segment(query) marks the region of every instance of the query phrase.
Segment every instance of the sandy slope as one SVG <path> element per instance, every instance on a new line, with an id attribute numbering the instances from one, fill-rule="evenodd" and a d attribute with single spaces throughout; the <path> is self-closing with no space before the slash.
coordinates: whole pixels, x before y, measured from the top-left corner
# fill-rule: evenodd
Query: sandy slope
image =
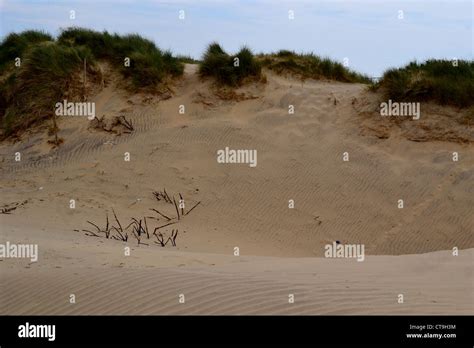
<path id="1" fill-rule="evenodd" d="M 113 80 L 94 99 L 99 117 L 123 114 L 134 121 L 135 132 L 118 136 L 89 129 L 86 118 L 62 118 L 60 126 L 65 143 L 56 151 L 49 152 L 42 134 L 32 134 L 16 144 L 1 144 L 1 204 L 29 200 L 10 215 L 0 215 L 1 240 L 38 242 L 41 254 L 41 261 L 25 268 L 26 262 L 9 259 L 1 261 L 2 291 L 0 309 L 4 313 L 427 313 L 473 313 L 472 251 L 474 223 L 474 156 L 473 145 L 448 142 L 414 142 L 393 131 L 388 139 L 380 139 L 367 131 L 368 119 L 359 115 L 357 104 L 369 98 L 362 85 L 327 82 L 302 82 L 269 74 L 266 86 L 251 86 L 238 91 L 246 94 L 246 101 L 221 100 L 212 93 L 210 82 L 199 82 L 194 66 L 187 66 L 185 78 L 176 85 L 174 96 L 164 101 L 139 95 L 131 96 L 116 88 Z M 201 205 L 176 225 L 180 232 L 177 248 L 165 250 L 156 245 L 136 247 L 136 240 L 128 243 L 136 250 L 126 259 L 121 242 L 89 237 L 72 230 L 87 228 L 86 220 L 105 224 L 105 211 L 114 208 L 121 220 L 149 215 L 152 206 L 172 215 L 174 207 L 154 201 L 151 191 L 164 188 L 171 193 L 182 193 L 188 206 L 201 200 Z M 325 243 L 365 243 L 366 261 L 323 259 Z M 257 168 L 242 164 L 217 164 L 215 151 L 226 148 L 258 150 Z M 74 308 L 64 302 L 70 292 L 77 292 L 81 299 Z M 178 293 L 190 294 L 184 307 L 177 304 Z M 396 303 L 397 293 L 405 293 L 407 306 Z M 291 308 L 286 299 L 291 291 L 298 297 Z M 12 160 L 14 152 L 22 151 L 23 160 L 19 163 Z M 451 256 L 449 251 L 455 246 L 462 249 L 459 257 Z M 452 151 L 460 152 L 460 162 L 451 161 Z M 234 246 L 239 246 L 242 257 L 232 256 Z M 68 209 L 71 197 L 77 200 L 76 209 Z M 342 152 L 349 152 L 350 162 L 342 162 Z M 288 115 L 288 104 L 295 105 L 295 115 Z M 295 209 L 288 209 L 288 199 L 295 199 Z M 131 153 L 131 162 L 123 161 L 125 151 Z M 405 201 L 405 209 L 396 208 L 400 198 Z M 177 113 L 181 104 L 187 109 L 184 115 Z"/>

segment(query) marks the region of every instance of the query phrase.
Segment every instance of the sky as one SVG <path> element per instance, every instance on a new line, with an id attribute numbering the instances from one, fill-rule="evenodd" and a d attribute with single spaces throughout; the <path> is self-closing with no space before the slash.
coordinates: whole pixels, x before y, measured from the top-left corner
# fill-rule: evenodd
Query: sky
<path id="1" fill-rule="evenodd" d="M 402 66 L 413 60 L 423 61 L 430 58 L 447 59 L 473 59 L 473 21 L 474 15 L 473 0 L 323 0 L 295 0 L 291 1 L 269 0 L 112 0 L 81 0 L 77 1 L 55 0 L 0 0 L 0 38 L 12 33 L 30 29 L 40 29 L 57 36 L 62 28 L 74 26 L 120 33 L 137 33 L 152 40 L 162 49 L 168 49 L 175 53 L 200 58 L 207 45 L 216 40 L 231 54 L 246 44 L 256 53 L 287 49 L 305 53 L 310 52 L 342 62 L 346 61 L 351 69 L 379 78 L 387 68 Z M 70 18 L 71 11 L 75 11 L 75 19 Z M 290 10 L 294 17 L 290 19 Z"/>

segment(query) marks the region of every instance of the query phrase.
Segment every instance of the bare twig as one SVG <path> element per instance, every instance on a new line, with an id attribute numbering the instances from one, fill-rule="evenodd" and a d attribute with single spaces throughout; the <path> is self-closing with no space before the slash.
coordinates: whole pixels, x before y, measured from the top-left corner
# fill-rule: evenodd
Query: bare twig
<path id="1" fill-rule="evenodd" d="M 196 207 L 202 202 L 200 201 L 194 205 L 187 213 L 184 214 L 187 215 Z"/>
<path id="2" fill-rule="evenodd" d="M 0 214 L 10 214 L 11 212 L 11 211 L 15 210 L 19 207 L 24 205 L 29 202 L 27 201 L 29 200 L 25 200 L 22 202 L 14 202 L 7 204 L 6 204 L 1 207 L 0 208 Z"/>
<path id="3" fill-rule="evenodd" d="M 172 220 L 172 219 L 162 213 L 156 209 L 152 208 L 149 209 L 153 211 L 154 211 L 160 215 L 165 218 L 169 221 Z"/>
<path id="4" fill-rule="evenodd" d="M 165 247 L 168 241 L 168 239 L 165 243 L 164 238 L 164 237 L 162 233 L 157 233 L 159 234 L 155 234 L 156 237 L 159 243 L 162 247 Z"/>
<path id="5" fill-rule="evenodd" d="M 83 229 L 84 232 L 88 232 L 84 234 L 88 235 L 86 236 L 100 237 L 100 236 L 89 230 L 87 230 Z"/>
<path id="6" fill-rule="evenodd" d="M 177 217 L 179 221 L 180 219 L 180 215 L 177 204 L 176 205 L 176 201 L 174 197 L 173 198 L 173 202 L 176 209 Z"/>
<path id="7" fill-rule="evenodd" d="M 180 206 L 182 203 L 181 212 L 181 216 L 185 215 L 184 214 L 184 201 L 182 196 L 180 192 L 179 194 L 180 198 Z"/>
<path id="8" fill-rule="evenodd" d="M 118 219 L 115 212 L 113 208 L 112 209 L 115 219 L 119 226 L 122 231 L 123 231 L 122 227 L 119 220 Z"/>
<path id="9" fill-rule="evenodd" d="M 150 238 L 149 233 L 148 227 L 147 224 L 146 217 L 144 217 L 145 229 L 145 231 L 147 235 L 147 239 L 148 239 Z"/>
<path id="10" fill-rule="evenodd" d="M 157 230 L 173 224 L 176 224 L 176 222 L 173 222 L 157 227 L 154 229 L 154 233 L 152 234 L 155 234 Z"/>
<path id="11" fill-rule="evenodd" d="M 171 204 L 172 203 L 171 199 L 165 189 L 164 188 L 164 193 L 167 199 L 167 202 Z"/>
<path id="12" fill-rule="evenodd" d="M 127 241 L 128 239 L 128 234 L 124 231 L 120 222 L 117 217 L 116 213 L 115 213 L 114 209 L 112 209 L 115 219 L 119 227 L 119 228 L 112 226 L 111 229 L 113 229 L 119 234 L 122 241 Z"/>
<path id="13" fill-rule="evenodd" d="M 85 221 L 88 223 L 92 225 L 97 228 L 98 231 L 100 231 L 100 228 L 95 224 L 89 221 Z"/>
<path id="14" fill-rule="evenodd" d="M 87 221 L 87 224 L 88 223 L 95 227 L 97 230 L 97 233 L 92 232 L 92 231 L 83 229 L 84 232 L 87 232 L 86 235 L 99 237 L 98 233 L 104 233 L 107 239 L 109 238 L 110 234 L 109 224 L 108 213 L 106 213 L 106 225 L 104 230 L 103 230 L 96 224 L 90 221 Z"/>
<path id="15" fill-rule="evenodd" d="M 170 237 L 171 239 L 172 245 L 175 246 L 176 246 L 176 239 L 178 234 L 178 230 L 176 229 L 177 230 L 172 230 L 172 236 Z"/>
<path id="16" fill-rule="evenodd" d="M 138 242 L 138 245 L 142 244 L 146 244 L 141 242 L 141 235 L 145 233 L 145 232 L 142 226 L 142 222 L 141 218 L 138 222 L 136 219 L 133 219 L 135 224 L 134 229 L 132 232 Z"/>
<path id="17" fill-rule="evenodd" d="M 113 229 L 119 234 L 120 238 L 120 240 L 125 241 L 129 240 L 128 239 L 128 235 L 126 232 L 125 235 L 122 234 L 123 230 L 121 231 L 114 226 L 112 226 L 111 229 Z"/>
<path id="18" fill-rule="evenodd" d="M 152 193 L 158 201 L 161 201 L 162 197 L 163 198 L 161 193 L 157 191 L 153 191 Z"/>
<path id="19" fill-rule="evenodd" d="M 3 214 L 11 214 L 11 210 L 12 211 L 18 208 L 16 207 L 18 206 L 16 206 L 12 207 L 8 208 L 8 207 L 0 209 L 0 213 Z"/>
<path id="20" fill-rule="evenodd" d="M 120 115 L 118 119 L 121 124 L 130 131 L 133 131 L 134 129 L 132 122 L 127 120 L 125 116 L 122 115 L 121 117 Z"/>
<path id="21" fill-rule="evenodd" d="M 105 234 L 107 239 L 108 239 L 110 234 L 109 225 L 108 212 L 106 212 L 106 225 Z"/>

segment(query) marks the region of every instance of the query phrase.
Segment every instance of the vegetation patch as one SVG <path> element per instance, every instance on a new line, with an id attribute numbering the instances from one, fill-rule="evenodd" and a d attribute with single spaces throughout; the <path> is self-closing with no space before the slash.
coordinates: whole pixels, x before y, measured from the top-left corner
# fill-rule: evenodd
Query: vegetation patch
<path id="1" fill-rule="evenodd" d="M 193 58 L 193 57 L 186 55 L 177 55 L 176 57 L 180 62 L 188 64 L 200 64 L 201 62 L 202 61 Z"/>
<path id="2" fill-rule="evenodd" d="M 135 34 L 125 35 L 111 34 L 106 31 L 102 32 L 97 32 L 92 30 L 80 28 L 70 28 L 63 31 L 58 38 L 58 42 L 64 45 L 69 45 L 75 47 L 86 47 L 91 50 L 92 54 L 96 59 L 109 61 L 114 66 L 118 67 L 123 76 L 131 79 L 134 87 L 138 89 L 152 89 L 156 87 L 167 77 L 176 77 L 182 75 L 184 68 L 183 63 L 168 51 L 163 51 L 156 46 L 152 41 Z"/>
<path id="3" fill-rule="evenodd" d="M 353 71 L 349 69 L 340 63 L 327 58 L 322 58 L 312 53 L 304 54 L 298 54 L 292 51 L 286 50 L 281 50 L 277 52 L 269 54 L 260 54 L 257 59 L 264 67 L 273 71 L 279 74 L 290 74 L 295 75 L 303 79 L 321 79 L 334 80 L 343 82 L 362 83 L 371 83 L 371 79 L 367 76 Z"/>
<path id="4" fill-rule="evenodd" d="M 255 81 L 260 80 L 261 76 L 261 65 L 255 58 L 251 50 L 244 46 L 236 55 L 230 55 L 224 51 L 218 43 L 213 43 L 208 46 L 199 67 L 199 72 L 202 77 L 211 77 L 215 79 L 218 84 L 226 85 L 236 87 L 248 81 L 254 80 Z"/>
<path id="5" fill-rule="evenodd" d="M 153 42 L 138 35 L 120 35 L 80 28 L 69 28 L 62 31 L 57 39 L 46 33 L 39 31 L 26 31 L 18 34 L 12 33 L 3 39 L 0 45 L 0 138 L 8 137 L 20 133 L 29 127 L 53 116 L 55 104 L 65 99 L 74 103 L 85 100 L 85 75 L 89 85 L 101 82 L 101 74 L 97 64 L 98 61 L 107 61 L 121 73 L 134 91 L 142 90 L 152 92 L 160 91 L 162 85 L 169 79 L 183 74 L 184 64 L 169 52 L 160 50 Z"/>
<path id="6" fill-rule="evenodd" d="M 54 105 L 66 97 L 72 101 L 81 101 L 82 79 L 81 71 L 85 58 L 89 63 L 86 68 L 90 79 L 97 77 L 99 73 L 95 65 L 95 61 L 86 47 L 66 47 L 52 41 L 45 41 L 34 45 L 26 50 L 22 56 L 21 67 L 6 72 L 6 76 L 0 85 L 0 125 L 4 136 L 9 136 L 26 129 L 35 123 L 51 117 L 54 112 Z"/>
<path id="7" fill-rule="evenodd" d="M 474 106 L 474 62 L 461 60 L 455 62 L 447 60 L 429 60 L 422 63 L 412 62 L 404 67 L 396 69 L 391 69 L 385 72 L 381 80 L 371 86 L 371 90 L 381 90 L 386 98 L 398 101 L 408 101 L 412 102 L 433 101 L 442 105 L 450 105 L 464 108 Z"/>

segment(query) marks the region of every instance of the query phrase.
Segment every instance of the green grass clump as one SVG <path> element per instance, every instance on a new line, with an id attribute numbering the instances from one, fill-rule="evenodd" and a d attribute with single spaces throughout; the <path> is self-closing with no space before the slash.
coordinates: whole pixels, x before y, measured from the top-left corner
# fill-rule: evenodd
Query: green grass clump
<path id="1" fill-rule="evenodd" d="M 56 41 L 51 35 L 38 31 L 26 31 L 18 34 L 12 33 L 5 37 L 0 44 L 0 137 L 9 136 L 27 128 L 31 125 L 52 115 L 55 104 L 67 95 L 69 101 L 78 95 L 78 86 L 81 82 L 80 73 L 83 69 L 85 59 L 87 62 L 87 73 L 89 83 L 98 75 L 97 61 L 106 61 L 132 83 L 129 84 L 134 90 L 145 89 L 153 92 L 159 90 L 158 86 L 170 77 L 180 76 L 184 69 L 183 63 L 169 52 L 160 50 L 153 42 L 136 34 L 120 35 L 80 28 L 70 28 L 62 31 Z M 16 57 L 21 57 L 21 67 L 15 67 L 14 61 Z M 130 58 L 130 67 L 124 65 L 125 58 Z"/>
<path id="2" fill-rule="evenodd" d="M 9 64 L 12 68 L 14 65 L 14 59 L 18 57 L 22 58 L 23 54 L 27 49 L 31 45 L 39 43 L 46 41 L 54 41 L 54 38 L 50 35 L 41 31 L 29 30 L 18 34 L 16 33 L 12 33 L 5 37 L 2 42 L 0 46 L 0 71 L 3 71 Z"/>
<path id="3" fill-rule="evenodd" d="M 21 129 L 26 129 L 32 124 L 49 117 L 53 114 L 55 103 L 59 102 L 70 89 L 76 74 L 82 70 L 84 57 L 88 59 L 90 70 L 94 65 L 94 61 L 90 51 L 85 48 L 66 47 L 53 42 L 43 42 L 29 49 L 24 58 L 21 69 L 10 74 L 7 79 L 0 84 L 0 124 L 5 136 L 11 135 Z"/>
<path id="4" fill-rule="evenodd" d="M 247 79 L 256 79 L 261 77 L 261 65 L 255 58 L 251 50 L 244 46 L 236 55 L 232 56 L 225 52 L 220 45 L 216 43 L 212 43 L 208 47 L 199 66 L 199 72 L 202 77 L 214 77 L 219 84 L 234 86 L 239 86 Z M 238 58 L 238 66 L 235 66 L 235 58 Z"/>
<path id="5" fill-rule="evenodd" d="M 183 64 L 178 58 L 173 56 L 169 51 L 162 51 L 151 41 L 136 34 L 125 35 L 111 34 L 106 31 L 102 32 L 97 32 L 92 30 L 80 28 L 71 28 L 63 30 L 58 39 L 58 42 L 73 46 L 84 46 L 90 49 L 93 55 L 98 59 L 104 59 L 116 66 L 123 75 L 130 78 L 137 89 L 155 87 L 163 81 L 168 76 L 174 77 L 182 75 L 184 68 Z M 124 60 L 126 57 L 130 58 L 130 66 L 124 66 Z"/>
<path id="6" fill-rule="evenodd" d="M 188 64 L 198 64 L 202 62 L 188 55 L 177 55 L 176 57 L 180 62 Z"/>
<path id="7" fill-rule="evenodd" d="M 286 50 L 281 50 L 275 53 L 259 55 L 258 59 L 260 60 L 263 66 L 280 74 L 288 73 L 296 75 L 303 79 L 326 79 L 344 82 L 361 83 L 371 83 L 370 78 L 365 75 L 355 72 L 347 68 L 342 64 L 327 58 L 322 58 L 312 53 L 306 54 L 298 54 L 292 51 Z"/>
<path id="8" fill-rule="evenodd" d="M 170 52 L 152 52 L 148 53 L 136 52 L 132 52 L 129 57 L 131 60 L 130 67 L 121 66 L 121 71 L 124 76 L 132 79 L 134 86 L 139 88 L 144 87 L 153 87 L 164 80 L 165 77 L 170 76 L 176 77 L 182 75 L 184 67 Z"/>
<path id="9" fill-rule="evenodd" d="M 417 102 L 430 100 L 442 105 L 451 105 L 461 107 L 469 107 L 474 105 L 474 62 L 470 61 L 459 60 L 456 67 L 451 60 L 429 60 L 422 63 L 412 62 L 404 67 L 396 69 L 391 69 L 385 72 L 381 80 L 372 86 L 372 90 L 382 90 L 387 98 L 397 101 L 406 101 Z"/>

